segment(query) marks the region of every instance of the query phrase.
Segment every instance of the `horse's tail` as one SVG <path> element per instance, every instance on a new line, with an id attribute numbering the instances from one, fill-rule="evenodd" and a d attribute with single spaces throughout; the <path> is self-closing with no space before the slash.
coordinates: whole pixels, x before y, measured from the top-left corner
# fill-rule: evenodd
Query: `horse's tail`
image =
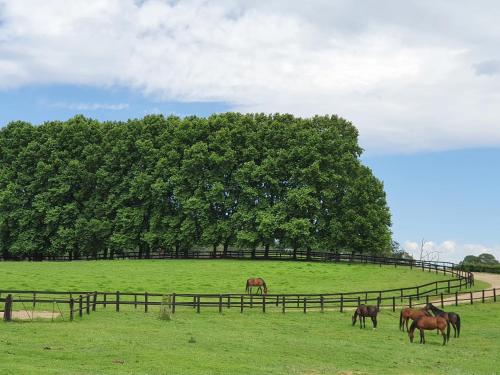
<path id="1" fill-rule="evenodd" d="M 399 327 L 400 331 L 402 328 L 404 331 L 403 324 L 403 310 L 401 310 L 400 315 L 399 323 Z"/>
<path id="2" fill-rule="evenodd" d="M 358 314 L 359 306 L 355 311 L 352 317 L 352 326 L 354 326 L 355 325 Z"/>
<path id="3" fill-rule="evenodd" d="M 459 314 L 456 314 L 457 319 L 456 323 L 457 335 L 457 339 L 460 335 L 460 318 Z"/>
<path id="4" fill-rule="evenodd" d="M 451 326 L 449 319 L 446 320 L 447 326 L 446 342 L 447 341 L 449 341 L 450 333 L 450 324 Z"/>

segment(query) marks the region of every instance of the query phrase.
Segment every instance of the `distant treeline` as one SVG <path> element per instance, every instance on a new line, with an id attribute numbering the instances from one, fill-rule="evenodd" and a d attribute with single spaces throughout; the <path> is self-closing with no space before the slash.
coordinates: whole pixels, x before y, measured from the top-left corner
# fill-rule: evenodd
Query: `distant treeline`
<path id="1" fill-rule="evenodd" d="M 352 124 L 336 116 L 304 119 L 286 115 L 224 113 L 206 118 L 149 116 L 125 122 L 99 122 L 79 115 L 65 122 L 52 121 L 36 126 L 23 122 L 13 122 L 0 129 L 0 249 L 4 258 L 25 257 L 37 258 L 65 255 L 75 258 L 85 255 L 120 253 L 137 250 L 146 257 L 150 252 L 181 251 L 199 246 L 226 249 L 230 247 L 253 248 L 285 247 L 293 249 L 324 249 L 389 254 L 391 250 L 390 214 L 382 184 L 358 159 L 362 151 L 358 144 L 358 132 Z"/>

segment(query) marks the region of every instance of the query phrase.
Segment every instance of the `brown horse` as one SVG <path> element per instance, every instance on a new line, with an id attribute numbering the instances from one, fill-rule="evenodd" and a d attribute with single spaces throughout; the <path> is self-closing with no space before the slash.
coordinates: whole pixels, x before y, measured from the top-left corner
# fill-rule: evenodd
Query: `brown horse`
<path id="1" fill-rule="evenodd" d="M 420 343 L 425 344 L 424 330 L 434 330 L 436 329 L 440 331 L 443 337 L 443 344 L 444 346 L 448 340 L 449 342 L 450 330 L 450 323 L 445 319 L 438 316 L 436 317 L 422 316 L 413 321 L 410 327 L 408 334 L 411 342 L 413 342 L 415 328 L 418 328 L 420 332 Z"/>
<path id="2" fill-rule="evenodd" d="M 371 318 L 373 324 L 373 328 L 377 328 L 377 316 L 379 309 L 375 306 L 367 306 L 363 304 L 360 304 L 354 313 L 352 319 L 352 326 L 354 326 L 356 322 L 357 316 L 359 315 L 360 330 L 362 327 L 366 328 L 365 321 L 365 319 L 367 316 Z"/>
<path id="3" fill-rule="evenodd" d="M 415 320 L 416 319 L 423 316 L 432 316 L 429 312 L 424 309 L 418 309 L 406 308 L 401 311 L 400 316 L 399 324 L 400 330 L 404 331 L 405 324 L 406 326 L 406 331 L 408 331 L 408 323 L 409 319 Z"/>
<path id="4" fill-rule="evenodd" d="M 257 291 L 257 295 L 260 289 L 261 294 L 267 294 L 268 292 L 267 286 L 265 282 L 262 278 L 249 278 L 246 283 L 246 292 L 250 295 L 252 291 L 252 287 L 258 287 Z"/>
<path id="5" fill-rule="evenodd" d="M 449 321 L 454 330 L 454 337 L 459 337 L 460 333 L 461 323 L 459 314 L 452 312 L 446 312 L 436 307 L 431 303 L 429 303 L 423 308 L 428 311 L 430 310 L 434 315 L 435 316 L 439 316 L 444 318 L 448 321 Z"/>

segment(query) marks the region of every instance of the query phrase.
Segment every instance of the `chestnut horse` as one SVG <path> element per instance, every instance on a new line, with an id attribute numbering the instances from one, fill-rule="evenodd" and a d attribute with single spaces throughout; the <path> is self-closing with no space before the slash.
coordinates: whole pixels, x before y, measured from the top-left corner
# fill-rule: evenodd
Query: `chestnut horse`
<path id="1" fill-rule="evenodd" d="M 261 294 L 267 294 L 268 291 L 267 286 L 265 282 L 262 278 L 251 278 L 247 280 L 246 285 L 246 292 L 250 295 L 252 291 L 252 287 L 258 287 L 257 291 L 257 295 L 260 289 Z"/>
<path id="2" fill-rule="evenodd" d="M 444 318 L 448 321 L 449 321 L 454 330 L 454 337 L 459 337 L 460 335 L 460 329 L 461 325 L 460 318 L 459 314 L 452 312 L 446 312 L 436 307 L 431 303 L 427 303 L 424 309 L 428 311 L 430 310 L 434 315 L 435 316 L 439 316 Z"/>
<path id="3" fill-rule="evenodd" d="M 359 315 L 360 330 L 362 327 L 366 328 L 365 321 L 365 319 L 367 316 L 371 318 L 373 324 L 373 328 L 377 328 L 377 316 L 379 309 L 375 306 L 367 306 L 363 304 L 362 304 L 357 307 L 357 308 L 352 318 L 352 326 L 354 326 L 356 322 L 357 316 Z"/>
<path id="4" fill-rule="evenodd" d="M 431 316 L 431 315 L 427 310 L 423 309 L 418 309 L 406 308 L 401 311 L 400 316 L 399 324 L 400 330 L 404 331 L 404 327 L 406 324 L 406 331 L 408 331 L 408 323 L 409 319 L 415 320 L 416 319 L 423 316 Z"/>
<path id="5" fill-rule="evenodd" d="M 450 330 L 450 322 L 443 318 L 438 316 L 434 317 L 425 316 L 421 316 L 413 321 L 410 327 L 408 334 L 411 342 L 413 342 L 415 328 L 418 328 L 420 332 L 420 343 L 425 344 L 424 330 L 434 330 L 436 329 L 440 331 L 443 337 L 443 344 L 444 346 L 448 340 L 449 342 Z"/>

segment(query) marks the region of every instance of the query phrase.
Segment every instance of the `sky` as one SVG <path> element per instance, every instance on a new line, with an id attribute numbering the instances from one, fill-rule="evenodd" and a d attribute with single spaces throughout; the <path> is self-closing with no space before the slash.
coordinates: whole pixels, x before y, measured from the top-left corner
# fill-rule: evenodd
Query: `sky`
<path id="1" fill-rule="evenodd" d="M 368 0 L 355 2 L 344 0 L 291 1 L 205 0 L 168 1 L 152 0 L 48 0 L 41 3 L 36 0 L 0 1 L 0 127 L 14 120 L 23 120 L 38 124 L 49 120 L 63 120 L 79 114 L 103 120 L 124 120 L 152 113 L 204 116 L 223 111 L 290 113 L 299 116 L 337 114 L 353 122 L 360 130 L 360 142 L 365 151 L 363 160 L 384 183 L 393 217 L 393 236 L 407 251 L 418 254 L 423 240 L 425 250 L 444 260 L 459 261 L 466 255 L 490 252 L 500 259 L 500 239 L 496 232 L 500 227 L 500 174 L 497 167 L 500 161 L 500 23 L 500 6 L 497 1 Z"/>

